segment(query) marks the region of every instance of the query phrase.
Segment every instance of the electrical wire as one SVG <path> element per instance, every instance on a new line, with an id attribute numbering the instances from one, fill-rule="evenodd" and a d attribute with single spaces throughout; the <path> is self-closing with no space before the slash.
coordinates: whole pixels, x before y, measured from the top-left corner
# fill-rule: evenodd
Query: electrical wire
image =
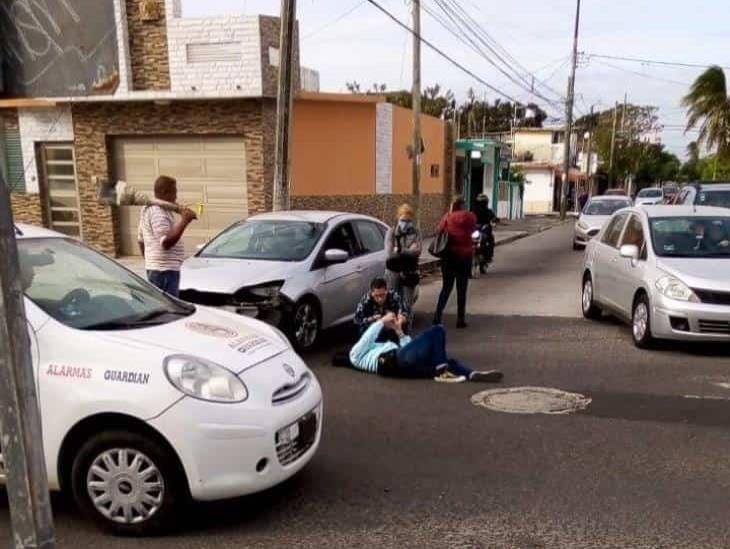
<path id="1" fill-rule="evenodd" d="M 302 41 L 306 40 L 322 31 L 339 22 L 354 12 L 359 8 L 366 3 L 366 0 L 361 0 L 356 4 L 346 11 L 334 19 L 324 24 L 320 27 L 309 33 L 305 35 L 301 38 Z"/>
<path id="2" fill-rule="evenodd" d="M 447 54 L 441 49 L 406 25 L 380 4 L 374 0 L 365 0 L 372 5 L 401 27 L 410 33 L 422 43 L 428 47 L 433 51 L 459 69 L 497 94 L 517 104 L 524 106 L 524 104 L 518 101 L 508 94 L 490 84 L 473 72 Z"/>
<path id="3" fill-rule="evenodd" d="M 596 60 L 596 62 L 607 67 L 623 72 L 636 75 L 647 79 L 664 82 L 689 88 L 691 84 L 687 82 L 683 82 L 664 78 L 637 71 L 632 70 L 617 66 L 602 60 Z"/>
<path id="4" fill-rule="evenodd" d="M 665 66 L 671 66 L 691 68 L 708 68 L 716 64 L 701 64 L 681 62 L 677 62 L 654 60 L 629 57 L 614 56 L 589 53 L 584 55 L 588 58 L 596 58 L 614 60 L 638 63 Z M 726 70 L 730 70 L 730 66 L 719 66 Z"/>

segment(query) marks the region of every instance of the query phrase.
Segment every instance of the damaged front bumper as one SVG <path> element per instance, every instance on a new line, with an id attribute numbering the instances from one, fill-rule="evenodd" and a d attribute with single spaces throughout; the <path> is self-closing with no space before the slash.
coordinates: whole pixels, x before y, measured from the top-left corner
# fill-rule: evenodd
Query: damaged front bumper
<path id="1" fill-rule="evenodd" d="M 282 325 L 286 319 L 290 317 L 295 304 L 287 297 L 277 291 L 266 297 L 256 294 L 250 289 L 241 289 L 233 295 L 210 292 L 203 292 L 196 290 L 182 290 L 179 298 L 192 303 L 206 306 L 217 307 L 236 314 L 247 316 L 275 325 Z"/>

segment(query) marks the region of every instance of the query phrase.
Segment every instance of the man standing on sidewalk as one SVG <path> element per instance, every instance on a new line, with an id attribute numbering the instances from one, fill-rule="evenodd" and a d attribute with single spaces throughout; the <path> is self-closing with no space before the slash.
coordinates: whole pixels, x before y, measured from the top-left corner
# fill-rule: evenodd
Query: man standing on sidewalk
<path id="1" fill-rule="evenodd" d="M 184 258 L 184 248 L 181 238 L 188 225 L 197 218 L 196 214 L 188 208 L 182 210 L 180 220 L 176 221 L 172 212 L 159 206 L 151 205 L 143 208 L 140 218 L 138 233 L 138 240 L 141 252 L 144 257 L 148 280 L 154 285 L 169 294 L 175 297 L 179 296 L 180 268 Z M 177 187 L 175 178 L 162 175 L 156 179 L 154 186 L 155 198 L 173 203 L 177 202 Z"/>

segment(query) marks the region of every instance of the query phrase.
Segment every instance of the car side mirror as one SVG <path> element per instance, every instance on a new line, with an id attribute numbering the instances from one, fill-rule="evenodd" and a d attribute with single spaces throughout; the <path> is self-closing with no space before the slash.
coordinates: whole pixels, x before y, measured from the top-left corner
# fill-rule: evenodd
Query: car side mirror
<path id="1" fill-rule="evenodd" d="M 345 251 L 341 249 L 329 249 L 325 251 L 324 257 L 326 262 L 330 264 L 336 264 L 343 263 L 347 262 L 349 258 L 349 254 Z"/>
<path id="2" fill-rule="evenodd" d="M 640 253 L 638 246 L 634 245 L 623 245 L 620 249 L 620 257 L 631 259 L 633 261 L 638 261 Z"/>

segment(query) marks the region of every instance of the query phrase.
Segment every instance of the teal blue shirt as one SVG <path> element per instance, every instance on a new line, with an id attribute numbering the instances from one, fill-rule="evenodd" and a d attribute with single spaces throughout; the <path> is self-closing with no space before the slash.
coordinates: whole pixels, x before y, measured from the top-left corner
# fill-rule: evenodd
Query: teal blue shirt
<path id="1" fill-rule="evenodd" d="M 408 336 L 403 334 L 398 345 L 391 341 L 383 342 L 376 342 L 384 326 L 383 321 L 376 321 L 364 333 L 359 340 L 353 347 L 350 352 L 350 361 L 355 368 L 372 373 L 377 373 L 378 365 L 378 359 L 381 355 L 390 351 L 396 350 L 408 344 L 412 339 Z"/>

